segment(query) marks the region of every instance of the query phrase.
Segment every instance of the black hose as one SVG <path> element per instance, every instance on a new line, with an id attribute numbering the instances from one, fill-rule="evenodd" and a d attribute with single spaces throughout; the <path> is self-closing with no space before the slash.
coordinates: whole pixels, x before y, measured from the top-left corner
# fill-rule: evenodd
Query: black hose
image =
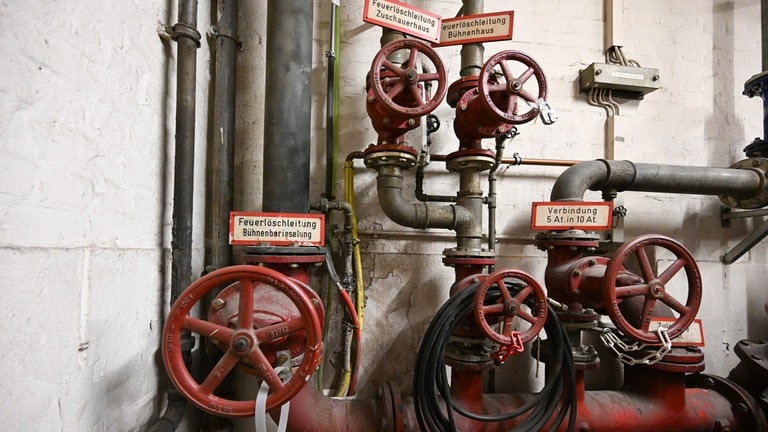
<path id="1" fill-rule="evenodd" d="M 474 304 L 474 295 L 480 283 L 470 286 L 448 300 L 438 312 L 426 332 L 420 347 L 414 378 L 414 399 L 416 414 L 420 429 L 424 431 L 455 432 L 456 428 L 453 416 L 454 411 L 469 419 L 485 422 L 499 422 L 508 420 L 528 413 L 521 424 L 514 428 L 514 432 L 539 432 L 554 417 L 550 431 L 555 431 L 565 419 L 566 413 L 569 415 L 568 430 L 573 431 L 576 419 L 576 397 L 575 374 L 570 343 L 554 311 L 550 308 L 545 328 L 553 347 L 552 361 L 547 366 L 553 370 L 552 379 L 548 380 L 543 389 L 522 406 L 508 413 L 489 415 L 483 415 L 472 413 L 454 405 L 451 400 L 450 387 L 443 360 L 446 345 L 457 323 L 471 315 Z M 500 296 L 498 289 L 490 289 L 486 301 L 495 302 Z M 515 290 L 520 288 L 508 283 L 508 288 Z"/>

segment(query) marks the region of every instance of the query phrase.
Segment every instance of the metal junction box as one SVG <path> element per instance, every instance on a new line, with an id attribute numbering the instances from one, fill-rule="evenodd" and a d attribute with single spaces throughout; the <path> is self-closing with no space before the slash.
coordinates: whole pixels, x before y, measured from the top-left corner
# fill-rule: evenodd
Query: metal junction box
<path id="1" fill-rule="evenodd" d="M 593 63 L 585 69 L 580 71 L 580 91 L 585 92 L 589 91 L 595 88 L 603 88 L 616 90 L 615 96 L 640 99 L 646 94 L 659 89 L 659 70 L 654 68 L 649 68 L 602 63 Z"/>

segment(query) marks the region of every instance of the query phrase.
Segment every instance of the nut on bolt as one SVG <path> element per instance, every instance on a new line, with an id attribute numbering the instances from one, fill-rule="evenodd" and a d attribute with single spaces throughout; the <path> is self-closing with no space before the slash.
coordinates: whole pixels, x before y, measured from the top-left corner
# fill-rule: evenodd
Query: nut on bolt
<path id="1" fill-rule="evenodd" d="M 221 310 L 226 304 L 226 300 L 225 300 L 221 298 L 217 298 L 212 301 L 211 306 L 214 310 Z"/>

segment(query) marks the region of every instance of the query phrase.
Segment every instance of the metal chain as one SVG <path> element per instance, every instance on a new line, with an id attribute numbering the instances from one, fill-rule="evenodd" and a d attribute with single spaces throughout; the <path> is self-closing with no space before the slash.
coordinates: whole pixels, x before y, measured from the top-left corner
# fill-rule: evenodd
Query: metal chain
<path id="1" fill-rule="evenodd" d="M 672 345 L 666 328 L 661 327 L 654 332 L 657 334 L 662 345 L 658 350 L 642 358 L 635 358 L 625 353 L 628 352 L 634 352 L 646 347 L 646 345 L 638 342 L 629 345 L 624 342 L 610 329 L 604 329 L 600 337 L 604 344 L 609 348 L 614 351 L 620 360 L 627 365 L 635 365 L 639 364 L 648 365 L 654 364 L 661 360 L 670 350 Z"/>

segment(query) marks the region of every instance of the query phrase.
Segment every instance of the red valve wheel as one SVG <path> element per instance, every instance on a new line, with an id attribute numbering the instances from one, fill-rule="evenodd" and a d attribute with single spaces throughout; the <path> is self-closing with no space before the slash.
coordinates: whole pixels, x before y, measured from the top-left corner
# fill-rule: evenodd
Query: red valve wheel
<path id="1" fill-rule="evenodd" d="M 697 265 L 689 251 L 680 243 L 670 238 L 662 236 L 645 235 L 636 238 L 626 243 L 619 248 L 607 265 L 604 278 L 603 295 L 605 307 L 609 316 L 620 331 L 639 342 L 647 344 L 660 344 L 659 336 L 650 330 L 654 307 L 660 302 L 668 306 L 679 315 L 667 330 L 670 339 L 677 337 L 688 328 L 695 318 L 701 302 L 702 290 L 701 275 Z M 625 286 L 615 286 L 619 272 L 625 271 L 624 266 L 632 255 L 636 258 L 642 274 L 643 283 Z M 619 309 L 619 303 L 633 297 L 644 298 L 639 326 L 631 324 Z M 668 293 L 670 282 L 682 269 L 687 279 L 687 297 L 685 305 Z M 654 271 L 650 257 L 660 257 L 669 252 L 674 256 L 672 263 L 657 275 Z"/>
<path id="2" fill-rule="evenodd" d="M 512 324 L 515 317 L 520 318 L 531 325 L 528 329 L 520 332 L 520 338 L 523 344 L 537 336 L 545 323 L 548 309 L 546 296 L 542 288 L 533 277 L 522 271 L 516 270 L 500 270 L 490 275 L 482 281 L 474 297 L 474 310 L 475 320 L 489 339 L 502 345 L 510 345 L 514 342 L 512 336 L 513 331 Z M 492 286 L 497 286 L 501 294 L 501 298 L 495 303 L 486 305 L 486 296 Z M 518 292 L 511 292 L 506 281 L 518 282 L 521 287 Z M 503 321 L 501 332 L 494 330 L 492 325 Z M 521 306 L 525 304 L 530 307 L 530 313 Z"/>
<path id="3" fill-rule="evenodd" d="M 545 75 L 541 67 L 533 58 L 519 51 L 507 50 L 493 55 L 484 65 L 479 76 L 479 94 L 480 100 L 487 110 L 497 117 L 498 121 L 505 123 L 518 124 L 529 122 L 539 115 L 538 104 L 546 99 L 547 93 L 547 84 Z M 532 93 L 526 90 L 523 86 L 531 87 L 530 81 L 531 77 L 535 78 L 537 90 Z M 524 112 L 520 113 L 521 97 L 526 105 L 532 104 L 531 108 Z M 521 63 L 525 70 L 518 75 L 516 70 L 520 67 L 513 63 Z M 501 74 L 497 74 L 494 70 L 498 64 L 501 68 Z"/>
<path id="4" fill-rule="evenodd" d="M 187 288 L 171 308 L 164 328 L 162 351 L 164 364 L 171 380 L 179 391 L 199 408 L 211 414 L 234 417 L 254 416 L 255 400 L 232 400 L 216 396 L 214 392 L 230 372 L 239 364 L 254 372 L 260 379 L 266 381 L 270 389 L 266 404 L 267 410 L 280 406 L 300 391 L 316 368 L 322 355 L 322 333 L 320 321 L 311 299 L 298 282 L 274 270 L 265 267 L 246 265 L 240 265 L 220 269 L 205 275 Z M 181 353 L 181 335 L 184 330 L 213 340 L 225 353 L 203 381 L 198 383 L 184 364 Z M 239 291 L 238 302 L 238 319 L 236 325 L 226 326 L 191 316 L 190 311 L 211 290 L 225 286 L 229 289 L 235 288 Z M 268 344 L 299 332 L 305 332 L 303 359 L 288 382 L 283 383 L 260 345 Z M 254 321 L 254 290 L 269 289 L 287 298 L 296 308 L 301 315 L 261 328 Z"/>
<path id="5" fill-rule="evenodd" d="M 371 89 L 376 100 L 384 104 L 389 112 L 407 117 L 416 117 L 423 116 L 433 111 L 441 102 L 447 91 L 445 69 L 437 53 L 430 47 L 424 43 L 414 39 L 400 39 L 389 43 L 382 48 L 373 59 L 370 72 L 371 82 Z M 402 67 L 389 61 L 388 57 L 394 52 L 403 49 L 409 50 L 409 57 Z M 434 72 L 426 73 L 419 73 L 417 69 L 417 60 L 420 53 L 432 62 Z M 437 88 L 431 97 L 422 95 L 424 89 L 423 82 L 437 81 Z"/>

